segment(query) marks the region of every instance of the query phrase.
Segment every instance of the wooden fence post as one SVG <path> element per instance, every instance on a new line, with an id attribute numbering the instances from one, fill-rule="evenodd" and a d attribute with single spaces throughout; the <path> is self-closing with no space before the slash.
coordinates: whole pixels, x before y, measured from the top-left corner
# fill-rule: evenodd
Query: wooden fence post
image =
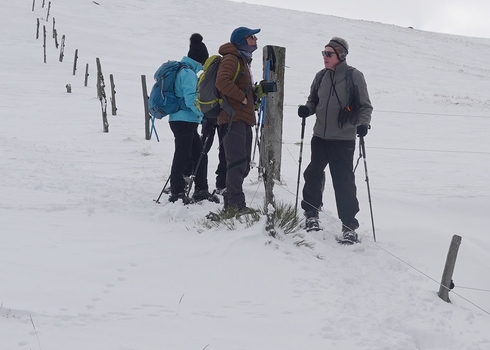
<path id="1" fill-rule="evenodd" d="M 49 1 L 48 6 L 46 20 L 47 23 L 49 20 L 49 16 L 51 4 L 51 1 Z"/>
<path id="2" fill-rule="evenodd" d="M 43 30 L 44 36 L 43 34 L 44 39 L 43 40 L 44 56 L 44 63 L 46 63 L 47 62 L 46 57 L 46 28 L 44 24 L 43 26 Z"/>
<path id="3" fill-rule="evenodd" d="M 38 17 L 37 20 L 37 24 L 36 35 L 36 39 L 40 38 L 39 37 L 39 32 L 40 22 Z"/>
<path id="4" fill-rule="evenodd" d="M 45 0 L 43 0 L 42 4 L 42 8 L 44 8 L 45 4 Z"/>
<path id="5" fill-rule="evenodd" d="M 144 110 L 145 116 L 144 114 L 145 122 L 145 138 L 146 140 L 150 140 L 150 118 L 148 106 L 148 95 L 147 90 L 146 77 L 145 75 L 141 75 L 142 88 L 143 94 L 144 106 Z"/>
<path id="6" fill-rule="evenodd" d="M 58 49 L 59 47 L 57 36 L 57 31 L 58 30 L 54 29 L 54 36 L 55 44 L 55 48 Z"/>
<path id="7" fill-rule="evenodd" d="M 104 133 L 108 133 L 109 131 L 109 124 L 107 118 L 107 103 L 105 91 L 105 87 L 104 78 L 102 73 L 101 66 L 99 58 L 96 58 L 97 72 L 97 87 L 98 97 L 100 101 L 101 105 L 102 112 L 103 128 Z"/>
<path id="8" fill-rule="evenodd" d="M 117 115 L 117 111 L 115 95 L 116 94 L 114 81 L 113 74 L 110 74 L 111 93 L 111 99 L 112 115 Z"/>
<path id="9" fill-rule="evenodd" d="M 440 298 L 447 302 L 450 302 L 449 295 L 449 291 L 451 288 L 452 277 L 460 244 L 462 239 L 461 236 L 455 235 L 452 238 L 445 265 L 441 281 L 441 285 L 438 294 Z"/>
<path id="10" fill-rule="evenodd" d="M 265 102 L 266 104 L 264 120 L 260 121 L 263 125 L 260 146 L 260 163 L 264 170 L 265 198 L 265 208 L 269 204 L 274 205 L 273 188 L 274 184 L 274 180 L 280 180 L 282 141 L 283 117 L 284 85 L 285 61 L 285 55 L 286 49 L 282 47 L 268 45 L 263 49 L 264 73 L 268 73 L 267 82 L 276 82 L 277 91 L 268 93 Z"/>
<path id="11" fill-rule="evenodd" d="M 282 133 L 284 86 L 285 52 L 286 48 L 267 45 L 263 50 L 264 77 L 265 83 L 276 83 L 275 89 L 270 89 L 264 101 L 266 107 L 261 111 L 266 113 L 262 115 L 262 120 L 259 120 L 257 127 L 261 129 L 260 142 L 260 154 L 259 163 L 262 168 L 265 189 L 264 206 L 267 218 L 266 223 L 267 234 L 275 238 L 277 234 L 273 219 L 273 213 L 269 213 L 269 207 L 276 208 L 275 198 L 273 193 L 274 181 L 280 179 L 281 156 L 282 146 Z"/>
<path id="12" fill-rule="evenodd" d="M 63 62 L 64 55 L 65 39 L 65 35 L 62 36 L 61 44 L 59 60 L 61 62 Z"/>
<path id="13" fill-rule="evenodd" d="M 88 74 L 89 65 L 88 62 L 86 65 L 85 75 L 84 86 L 86 87 L 88 83 L 89 72 Z"/>
<path id="14" fill-rule="evenodd" d="M 32 11 L 34 11 L 35 5 L 35 0 L 33 0 L 32 7 Z"/>
<path id="15" fill-rule="evenodd" d="M 77 67 L 78 53 L 78 49 L 76 49 L 75 52 L 74 60 L 73 71 L 73 75 L 77 74 L 76 73 Z"/>
<path id="16" fill-rule="evenodd" d="M 271 154 L 264 160 L 273 161 L 274 165 L 272 169 L 273 178 L 279 181 L 281 178 L 280 174 L 281 164 L 282 142 L 283 118 L 284 88 L 285 60 L 286 49 L 284 47 L 272 46 L 266 46 L 263 53 L 264 63 L 264 67 L 269 66 L 268 82 L 276 82 L 277 86 L 277 92 L 272 92 L 267 95 L 266 102 L 265 120 L 262 121 L 264 125 L 261 146 L 261 151 L 265 151 L 266 155 Z M 269 152 L 264 150 L 272 150 Z"/>
<path id="17" fill-rule="evenodd" d="M 55 38 L 55 17 L 53 17 L 53 38 Z"/>

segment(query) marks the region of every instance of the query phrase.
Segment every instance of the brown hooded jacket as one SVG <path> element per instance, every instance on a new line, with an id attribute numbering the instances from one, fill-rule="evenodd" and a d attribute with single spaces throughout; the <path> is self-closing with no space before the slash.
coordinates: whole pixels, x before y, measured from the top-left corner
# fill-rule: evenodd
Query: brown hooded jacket
<path id="1" fill-rule="evenodd" d="M 248 125 L 252 126 L 256 124 L 256 120 L 254 108 L 254 91 L 249 66 L 246 61 L 239 53 L 238 48 L 229 42 L 222 45 L 219 49 L 219 53 L 223 56 L 217 72 L 216 83 L 216 87 L 220 93 L 222 98 L 226 100 L 233 110 L 234 115 L 230 116 L 223 108 L 218 116 L 218 125 L 230 123 L 230 117 L 232 122 L 244 121 Z M 237 70 L 238 64 L 240 64 L 240 72 L 234 83 L 233 78 Z M 246 96 L 248 102 L 244 105 L 242 102 Z"/>

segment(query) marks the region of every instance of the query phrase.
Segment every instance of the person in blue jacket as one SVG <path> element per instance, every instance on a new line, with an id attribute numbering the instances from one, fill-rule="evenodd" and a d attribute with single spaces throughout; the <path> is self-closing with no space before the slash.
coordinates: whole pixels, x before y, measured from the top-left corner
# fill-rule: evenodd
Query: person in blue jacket
<path id="1" fill-rule="evenodd" d="M 203 157 L 198 167 L 198 161 L 203 148 L 202 142 L 197 131 L 199 125 L 202 122 L 203 114 L 196 108 L 197 88 L 198 79 L 196 74 L 203 69 L 203 65 L 209 56 L 207 48 L 203 42 L 203 38 L 199 33 L 194 33 L 190 38 L 190 47 L 187 55 L 181 61 L 183 67 L 176 75 L 174 92 L 177 97 L 181 99 L 183 107 L 175 113 L 169 115 L 169 124 L 174 136 L 175 148 L 170 177 L 170 181 L 171 193 L 169 197 L 169 202 L 175 202 L 181 199 L 186 205 L 190 201 L 185 192 L 186 182 L 183 176 L 192 164 L 194 174 L 195 190 L 192 197 L 195 201 L 200 201 L 206 199 L 213 201 L 217 201 L 217 196 L 213 196 L 208 192 L 207 173 L 207 158 Z"/>

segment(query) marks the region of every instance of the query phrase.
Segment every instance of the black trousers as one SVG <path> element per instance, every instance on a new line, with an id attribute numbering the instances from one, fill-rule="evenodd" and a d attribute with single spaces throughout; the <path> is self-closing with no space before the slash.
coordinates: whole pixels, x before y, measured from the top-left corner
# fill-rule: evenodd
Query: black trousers
<path id="1" fill-rule="evenodd" d="M 253 135 L 252 134 L 252 127 L 241 121 L 231 123 L 231 126 L 225 125 L 221 126 L 222 130 L 228 130 L 223 139 L 227 167 L 226 180 L 225 207 L 234 206 L 240 209 L 246 206 L 245 196 L 243 190 L 243 185 L 244 179 L 249 175 L 251 156 Z"/>
<path id="2" fill-rule="evenodd" d="M 172 194 L 178 194 L 184 192 L 185 186 L 185 181 L 182 174 L 187 175 L 188 169 L 192 168 L 195 175 L 195 190 L 208 190 L 207 177 L 207 158 L 202 157 L 199 166 L 197 166 L 203 147 L 202 141 L 197 132 L 198 124 L 189 122 L 178 121 L 168 122 L 174 135 L 174 141 L 175 147 L 170 176 L 170 183 Z"/>
<path id="3" fill-rule="evenodd" d="M 226 186 L 226 160 L 224 151 L 223 140 L 223 136 L 221 128 L 218 127 L 216 119 L 207 119 L 202 125 L 202 139 L 203 145 L 207 137 L 208 138 L 205 148 L 205 158 L 209 157 L 207 155 L 213 144 L 215 134 L 218 134 L 219 147 L 218 145 L 218 157 L 219 161 L 216 172 L 216 189 L 224 189 Z"/>
<path id="4" fill-rule="evenodd" d="M 322 190 L 322 184 L 324 177 L 324 170 L 328 164 L 332 180 L 336 202 L 338 215 L 343 224 L 347 225 L 356 222 L 355 216 L 359 211 L 359 205 L 356 194 L 355 176 L 353 170 L 353 160 L 355 148 L 355 141 L 325 140 L 315 136 L 311 139 L 311 160 L 304 173 L 305 184 L 303 190 L 303 199 L 300 206 L 308 213 L 317 213 L 323 204 L 322 199 L 323 195 Z"/>

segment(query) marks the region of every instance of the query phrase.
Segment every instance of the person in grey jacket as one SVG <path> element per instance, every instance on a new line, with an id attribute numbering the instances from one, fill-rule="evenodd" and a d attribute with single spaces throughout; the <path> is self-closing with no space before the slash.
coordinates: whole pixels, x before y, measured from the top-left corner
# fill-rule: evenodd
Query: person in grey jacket
<path id="1" fill-rule="evenodd" d="M 342 223 L 343 242 L 348 243 L 354 243 L 358 241 L 355 231 L 360 225 L 355 217 L 359 210 L 359 205 L 356 195 L 355 177 L 353 170 L 353 162 L 356 138 L 356 134 L 360 137 L 366 136 L 371 120 L 372 107 L 368 93 L 367 86 L 363 75 L 359 70 L 347 65 L 346 58 L 349 48 L 348 44 L 343 38 L 333 37 L 322 52 L 325 68 L 316 74 L 310 89 L 310 93 L 306 104 L 298 107 L 298 117 L 305 118 L 316 113 L 316 117 L 311 144 L 311 160 L 304 173 L 305 183 L 303 189 L 303 198 L 301 204 L 306 220 L 306 231 L 320 230 L 318 213 L 323 204 L 322 200 L 325 169 L 328 164 L 334 189 L 338 215 Z"/>

